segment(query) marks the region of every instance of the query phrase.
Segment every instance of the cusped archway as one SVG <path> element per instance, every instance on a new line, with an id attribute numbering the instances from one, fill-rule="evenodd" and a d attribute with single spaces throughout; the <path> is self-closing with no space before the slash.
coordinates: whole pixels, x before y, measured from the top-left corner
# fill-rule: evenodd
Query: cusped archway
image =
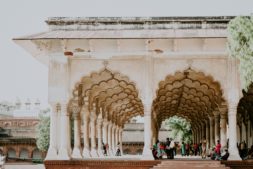
<path id="1" fill-rule="evenodd" d="M 126 122 L 130 120 L 133 116 L 143 115 L 143 106 L 142 102 L 139 97 L 138 91 L 134 82 L 130 81 L 128 77 L 123 75 L 119 73 L 115 73 L 105 68 L 105 69 L 99 72 L 92 73 L 90 76 L 83 77 L 79 83 L 77 83 L 73 92 L 73 98 L 71 99 L 69 107 L 77 106 L 81 107 L 85 104 L 87 104 L 89 110 L 96 109 L 96 115 L 101 114 L 102 118 L 105 118 L 121 126 Z"/>
<path id="2" fill-rule="evenodd" d="M 206 129 L 202 128 L 202 125 L 206 125 L 206 123 L 218 113 L 220 119 L 220 108 L 226 104 L 226 103 L 223 97 L 223 93 L 219 82 L 216 81 L 210 76 L 205 75 L 203 72 L 198 72 L 190 68 L 189 68 L 181 72 L 177 72 L 173 75 L 168 75 L 164 80 L 159 83 L 159 86 L 156 92 L 156 97 L 153 101 L 152 108 L 152 113 L 155 118 L 154 122 L 154 126 L 156 126 L 156 130 L 159 130 L 163 121 L 175 115 L 184 118 L 190 122 L 191 126 L 199 131 L 204 130 L 203 134 Z M 217 124 L 217 129 L 218 131 L 219 124 Z M 226 111 L 222 113 L 226 113 L 227 116 Z"/>

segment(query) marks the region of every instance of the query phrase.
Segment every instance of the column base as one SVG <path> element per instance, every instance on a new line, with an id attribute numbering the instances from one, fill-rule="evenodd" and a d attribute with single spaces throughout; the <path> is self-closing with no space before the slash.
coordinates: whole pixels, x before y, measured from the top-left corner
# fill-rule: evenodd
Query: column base
<path id="1" fill-rule="evenodd" d="M 90 158 L 91 157 L 90 152 L 88 148 L 84 148 L 82 154 L 83 158 Z"/>
<path id="2" fill-rule="evenodd" d="M 82 157 L 81 153 L 80 148 L 76 147 L 74 147 L 72 154 L 72 158 L 77 159 L 82 159 Z"/>
<path id="3" fill-rule="evenodd" d="M 109 157 L 110 156 L 114 156 L 113 150 L 110 149 L 108 152 Z"/>
<path id="4" fill-rule="evenodd" d="M 65 148 L 60 148 L 58 156 L 58 160 L 70 160 L 71 159 L 69 155 L 69 151 Z"/>
<path id="5" fill-rule="evenodd" d="M 91 155 L 91 157 L 98 157 L 98 153 L 97 153 L 96 149 L 92 149 L 90 153 Z"/>
<path id="6" fill-rule="evenodd" d="M 104 157 L 104 154 L 102 150 L 99 150 L 97 153 L 99 157 Z"/>
<path id="7" fill-rule="evenodd" d="M 57 160 L 58 158 L 57 152 L 56 148 L 49 148 L 49 149 L 46 156 L 45 160 Z"/>
<path id="8" fill-rule="evenodd" d="M 228 160 L 242 160 L 240 156 L 239 157 L 239 152 L 234 150 L 233 148 L 233 151 L 230 151 L 229 149 L 229 156 Z M 237 149 L 237 148 L 236 147 L 236 149 Z"/>
<path id="9" fill-rule="evenodd" d="M 153 153 L 152 155 L 152 150 L 150 148 L 146 148 L 144 147 L 142 156 L 141 160 L 154 160 Z"/>

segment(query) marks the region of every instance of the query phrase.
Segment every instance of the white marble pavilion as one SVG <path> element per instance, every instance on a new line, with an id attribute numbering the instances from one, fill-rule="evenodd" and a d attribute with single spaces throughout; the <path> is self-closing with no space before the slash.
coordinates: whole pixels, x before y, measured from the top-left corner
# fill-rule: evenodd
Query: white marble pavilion
<path id="1" fill-rule="evenodd" d="M 97 157 L 103 157 L 102 148 L 102 143 L 109 143 L 109 155 L 114 157 L 118 141 L 122 143 L 122 133 L 124 126 L 132 117 L 140 115 L 144 117 L 144 148 L 142 159 L 152 159 L 151 148 L 158 136 L 158 132 L 162 122 L 169 117 L 176 115 L 183 117 L 191 122 L 194 142 L 199 142 L 206 136 L 209 148 L 219 140 L 224 148 L 229 138 L 230 160 L 240 159 L 237 148 L 236 115 L 241 89 L 238 68 L 238 61 L 229 57 L 226 49 L 227 37 L 226 27 L 231 17 L 152 17 L 150 18 L 50 18 L 46 21 L 49 27 L 48 31 L 41 33 L 13 39 L 16 43 L 25 49 L 41 62 L 48 66 L 49 72 L 49 102 L 53 109 L 51 116 L 50 137 L 50 145 L 47 156 L 47 160 L 59 160 L 82 159 Z M 74 117 L 74 147 L 71 146 L 70 117 Z M 248 132 L 253 132 L 251 128 Z"/>

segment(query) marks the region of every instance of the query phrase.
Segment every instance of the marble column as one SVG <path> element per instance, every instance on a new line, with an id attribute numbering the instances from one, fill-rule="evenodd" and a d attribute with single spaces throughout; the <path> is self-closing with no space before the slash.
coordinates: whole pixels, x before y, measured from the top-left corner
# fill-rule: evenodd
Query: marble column
<path id="1" fill-rule="evenodd" d="M 222 148 L 227 147 L 227 130 L 226 132 L 227 127 L 226 123 L 227 119 L 226 117 L 228 116 L 224 113 L 226 112 L 222 112 L 222 114 L 220 116 L 220 141 Z"/>
<path id="2" fill-rule="evenodd" d="M 112 152 L 114 157 L 116 153 L 115 150 L 115 131 L 116 127 L 114 123 L 112 126 Z"/>
<path id="3" fill-rule="evenodd" d="M 99 157 L 103 157 L 104 156 L 103 152 L 102 139 L 102 129 L 103 119 L 102 118 L 98 118 L 97 121 L 97 130 L 98 134 L 97 132 L 98 142 L 98 155 Z"/>
<path id="4" fill-rule="evenodd" d="M 91 152 L 90 150 L 91 157 L 98 157 L 97 149 L 96 144 L 96 120 L 97 118 L 95 110 L 92 110 L 90 116 L 90 130 L 91 134 L 90 132 L 91 140 Z"/>
<path id="5" fill-rule="evenodd" d="M 112 151 L 112 126 L 113 126 L 112 122 L 109 122 L 108 127 L 108 146 L 109 146 L 108 150 L 108 154 L 109 156 L 113 156 L 114 155 Z"/>
<path id="6" fill-rule="evenodd" d="M 114 152 L 117 152 L 117 146 L 119 142 L 119 127 L 120 126 L 116 125 L 115 136 L 115 142 L 116 148 L 115 149 L 116 151 Z"/>
<path id="7" fill-rule="evenodd" d="M 206 120 L 206 136 L 207 148 L 210 148 L 210 131 L 209 120 Z"/>
<path id="8" fill-rule="evenodd" d="M 215 125 L 215 143 L 217 143 L 217 140 L 220 140 L 220 112 L 219 111 L 215 111 L 214 113 Z"/>
<path id="9" fill-rule="evenodd" d="M 206 129 L 205 124 L 203 121 L 201 124 L 201 136 L 202 134 L 201 142 L 205 137 L 206 139 L 206 132 L 205 134 Z"/>
<path id="10" fill-rule="evenodd" d="M 83 158 L 89 158 L 91 157 L 90 152 L 90 141 L 89 137 L 90 133 L 90 123 L 89 125 L 90 121 L 89 116 L 90 112 L 89 112 L 87 104 L 85 104 L 82 109 L 83 123 L 83 140 L 84 144 L 83 153 L 82 151 Z"/>
<path id="11" fill-rule="evenodd" d="M 154 159 L 152 154 L 151 147 L 152 149 L 151 144 L 151 138 L 152 140 L 151 135 L 152 137 L 151 132 L 152 128 L 151 127 L 151 105 L 147 104 L 148 105 L 144 105 L 144 146 L 143 150 L 142 159 L 147 160 L 152 160 Z"/>
<path id="12" fill-rule="evenodd" d="M 237 146 L 237 136 L 236 127 L 237 123 L 236 119 L 237 107 L 237 103 L 233 102 L 229 102 L 228 107 L 228 115 L 229 131 L 229 154 L 230 152 L 229 160 L 241 160 L 241 158 L 240 158 Z"/>
<path id="13" fill-rule="evenodd" d="M 74 124 L 74 148 L 72 154 L 72 158 L 77 159 L 82 159 L 81 150 L 81 144 L 80 140 L 81 140 L 80 118 L 80 107 L 73 107 L 72 114 L 73 112 Z"/>
<path id="14" fill-rule="evenodd" d="M 198 143 L 202 142 L 201 141 L 201 136 L 202 138 L 201 133 L 201 125 L 198 125 L 197 131 L 198 133 L 197 137 L 198 135 Z"/>
<path id="15" fill-rule="evenodd" d="M 57 114 L 59 110 L 58 106 L 56 105 L 58 104 L 52 104 L 51 107 L 52 105 L 52 110 L 50 114 L 50 140 L 49 147 L 45 161 L 46 160 L 56 160 L 57 158 L 57 153 L 58 149 L 56 148 L 58 148 L 57 141 Z"/>
<path id="16" fill-rule="evenodd" d="M 214 145 L 215 147 L 215 143 L 214 139 L 215 141 L 214 136 L 214 117 L 209 117 L 210 131 L 210 147 L 211 149 Z"/>
<path id="17" fill-rule="evenodd" d="M 105 119 L 104 118 L 103 125 L 103 133 L 102 131 L 103 137 L 103 142 L 105 145 L 108 144 L 108 126 L 109 122 Z"/>
<path id="18" fill-rule="evenodd" d="M 119 130 L 119 139 L 120 147 L 121 155 L 123 155 L 123 144 L 122 139 L 123 131 L 123 127 L 120 127 Z"/>
<path id="19" fill-rule="evenodd" d="M 63 160 L 70 160 L 71 149 L 70 140 L 70 123 L 69 112 L 67 110 L 67 105 L 66 103 L 62 103 L 61 106 L 61 121 L 60 136 L 61 140 L 60 141 L 60 147 L 58 157 L 58 159 Z"/>

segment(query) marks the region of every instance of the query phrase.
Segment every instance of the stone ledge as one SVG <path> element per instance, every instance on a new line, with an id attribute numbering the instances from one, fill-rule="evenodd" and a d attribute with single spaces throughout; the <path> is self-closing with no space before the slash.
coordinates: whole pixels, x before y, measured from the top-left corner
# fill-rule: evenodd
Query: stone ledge
<path id="1" fill-rule="evenodd" d="M 160 161 L 147 161 L 121 160 L 81 160 L 61 161 L 55 161 L 51 160 L 53 161 L 46 161 L 44 162 L 46 169 L 91 169 L 149 169 L 158 164 L 162 162 Z"/>
<path id="2" fill-rule="evenodd" d="M 253 169 L 253 160 L 247 160 L 243 161 L 221 161 L 221 164 L 225 164 L 227 166 L 225 167 L 230 167 L 232 169 Z"/>

